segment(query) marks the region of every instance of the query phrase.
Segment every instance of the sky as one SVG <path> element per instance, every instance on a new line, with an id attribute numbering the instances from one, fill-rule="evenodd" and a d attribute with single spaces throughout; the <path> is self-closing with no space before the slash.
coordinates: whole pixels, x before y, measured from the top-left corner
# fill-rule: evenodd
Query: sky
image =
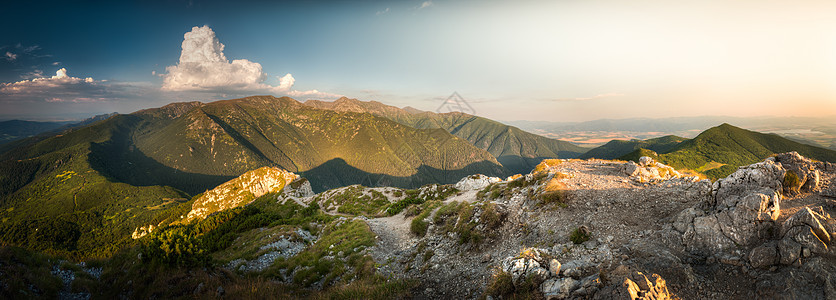
<path id="1" fill-rule="evenodd" d="M 478 115 L 498 120 L 575 121 L 645 117 L 652 118 L 711 115 L 836 117 L 836 1 L 750 1 L 562 0 L 546 1 L 447 0 L 351 1 L 233 1 L 169 0 L 165 1 L 22 1 L 4 4 L 0 20 L 0 119 L 55 120 L 81 118 L 107 112 L 127 113 L 180 101 L 210 101 L 254 95 L 289 96 L 298 100 L 314 99 L 333 100 L 342 96 L 435 111 L 456 91 Z"/>

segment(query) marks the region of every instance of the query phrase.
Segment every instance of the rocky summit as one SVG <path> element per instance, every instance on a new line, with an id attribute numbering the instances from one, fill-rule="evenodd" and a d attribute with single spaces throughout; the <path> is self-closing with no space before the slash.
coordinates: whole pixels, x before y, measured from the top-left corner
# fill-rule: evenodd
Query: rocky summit
<path id="1" fill-rule="evenodd" d="M 739 169 L 731 175 L 715 182 L 683 175 L 644 156 L 639 163 L 598 160 L 562 160 L 512 181 L 495 181 L 479 176 L 464 178 L 456 187 L 484 187 L 475 194 L 470 188 L 443 200 L 441 206 L 430 213 L 413 216 L 403 213 L 390 217 L 365 219 L 377 236 L 375 246 L 367 249 L 380 265 L 378 270 L 389 278 L 416 278 L 421 284 L 415 291 L 416 298 L 479 298 L 500 299 L 523 294 L 550 299 L 736 299 L 775 298 L 831 299 L 836 296 L 833 289 L 835 268 L 831 243 L 836 222 L 830 215 L 836 207 L 831 199 L 835 190 L 833 164 L 811 161 L 795 153 L 785 153 Z M 799 193 L 787 195 L 787 174 L 791 170 L 804 170 Z M 417 218 L 429 223 L 425 235 L 419 237 L 409 227 Z M 450 215 L 448 206 L 467 202 L 472 213 Z M 562 193 L 559 202 L 547 200 L 549 185 L 560 185 Z M 488 205 L 494 205 L 502 225 L 489 225 Z M 485 238 L 479 242 L 463 241 L 462 235 L 478 234 Z M 463 222 L 475 224 L 470 232 L 456 229 Z"/>

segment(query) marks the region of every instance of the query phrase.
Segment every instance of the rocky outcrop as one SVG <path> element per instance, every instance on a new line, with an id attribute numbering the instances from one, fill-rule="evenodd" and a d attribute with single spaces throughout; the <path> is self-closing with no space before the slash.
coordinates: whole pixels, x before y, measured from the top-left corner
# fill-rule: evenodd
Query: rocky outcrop
<path id="1" fill-rule="evenodd" d="M 677 178 L 683 176 L 673 168 L 658 162 L 656 162 L 650 157 L 644 156 L 639 159 L 639 163 L 637 164 L 631 161 L 624 165 L 624 173 L 628 175 L 632 180 L 643 183 L 653 183 Z"/>
<path id="2" fill-rule="evenodd" d="M 510 275 L 515 286 L 521 286 L 532 283 L 540 283 L 539 288 L 546 299 L 565 299 L 571 297 L 580 297 L 591 296 L 600 288 L 601 281 L 597 272 L 586 272 L 597 270 L 596 266 L 586 261 L 571 261 L 563 265 L 557 260 L 553 258 L 546 249 L 530 248 L 523 250 L 518 256 L 505 258 L 502 262 L 502 270 Z M 594 273 L 589 275 L 586 273 Z"/>
<path id="3" fill-rule="evenodd" d="M 772 160 L 762 162 L 739 168 L 735 173 L 714 183 L 710 197 L 695 207 L 683 211 L 675 218 L 674 228 L 683 234 L 683 241 L 688 251 L 708 256 L 741 255 L 737 251 L 741 247 L 752 246 L 762 239 L 767 237 L 774 226 L 774 221 L 780 216 L 781 184 L 786 171 Z"/>
<path id="4" fill-rule="evenodd" d="M 148 225 L 139 227 L 135 229 L 135 230 L 132 234 L 132 239 L 138 239 L 152 232 L 155 227 L 154 225 Z"/>
<path id="5" fill-rule="evenodd" d="M 786 220 L 781 225 L 777 243 L 769 242 L 753 250 L 753 256 L 750 256 L 750 262 L 753 266 L 766 267 L 779 264 L 788 265 L 792 264 L 801 265 L 801 259 L 816 255 L 823 255 L 832 250 L 832 238 L 834 234 L 834 225 L 835 221 L 819 207 L 815 209 L 805 207 Z M 758 258 L 756 250 L 767 248 L 770 253 L 774 250 L 777 254 L 775 258 L 767 261 L 753 260 Z"/>
<path id="6" fill-rule="evenodd" d="M 197 199 L 192 205 L 192 209 L 188 214 L 185 221 L 187 222 L 197 219 L 202 219 L 215 212 L 232 208 L 248 204 L 257 198 L 271 192 L 279 192 L 290 183 L 300 177 L 293 173 L 274 167 L 263 167 L 246 173 L 215 188 L 206 192 Z"/>
<path id="7" fill-rule="evenodd" d="M 484 175 L 480 174 L 476 174 L 465 177 L 455 184 L 455 188 L 461 191 L 479 190 L 483 189 L 493 183 L 503 181 L 497 177 L 491 177 Z"/>
<path id="8" fill-rule="evenodd" d="M 784 186 L 784 192 L 786 193 L 795 194 L 799 192 L 812 192 L 819 191 L 819 189 L 821 174 L 817 168 L 825 169 L 826 165 L 820 162 L 815 162 L 802 156 L 796 152 L 777 154 L 776 156 L 770 159 L 780 164 L 788 171 L 790 171 L 797 176 L 798 182 L 791 186 Z"/>

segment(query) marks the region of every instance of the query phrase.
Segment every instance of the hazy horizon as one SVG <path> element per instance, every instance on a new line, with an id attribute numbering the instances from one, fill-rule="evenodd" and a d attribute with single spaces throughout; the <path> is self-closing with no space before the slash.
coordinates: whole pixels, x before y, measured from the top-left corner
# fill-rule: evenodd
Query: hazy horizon
<path id="1" fill-rule="evenodd" d="M 0 14 L 6 32 L 0 39 L 0 119 L 65 119 L 111 112 L 127 113 L 180 101 L 211 101 L 263 94 L 289 96 L 300 101 L 311 99 L 333 100 L 341 96 L 434 112 L 453 91 L 462 95 L 479 115 L 490 119 L 565 122 L 613 119 L 713 116 L 756 117 L 826 117 L 836 113 L 836 21 L 836 3 L 827 1 L 705 1 L 698 3 L 658 1 L 423 1 L 324 1 L 312 3 L 246 1 L 230 4 L 217 1 L 175 1 L 136 3 L 13 3 Z"/>

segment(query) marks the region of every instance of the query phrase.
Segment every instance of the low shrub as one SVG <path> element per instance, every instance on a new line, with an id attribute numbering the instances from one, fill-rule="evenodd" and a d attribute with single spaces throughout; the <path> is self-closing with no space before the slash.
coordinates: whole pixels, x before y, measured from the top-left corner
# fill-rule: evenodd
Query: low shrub
<path id="1" fill-rule="evenodd" d="M 584 226 L 577 227 L 579 228 L 574 229 L 570 235 L 570 240 L 575 244 L 581 244 L 584 242 L 588 241 L 590 238 L 590 234 L 588 229 Z"/>

